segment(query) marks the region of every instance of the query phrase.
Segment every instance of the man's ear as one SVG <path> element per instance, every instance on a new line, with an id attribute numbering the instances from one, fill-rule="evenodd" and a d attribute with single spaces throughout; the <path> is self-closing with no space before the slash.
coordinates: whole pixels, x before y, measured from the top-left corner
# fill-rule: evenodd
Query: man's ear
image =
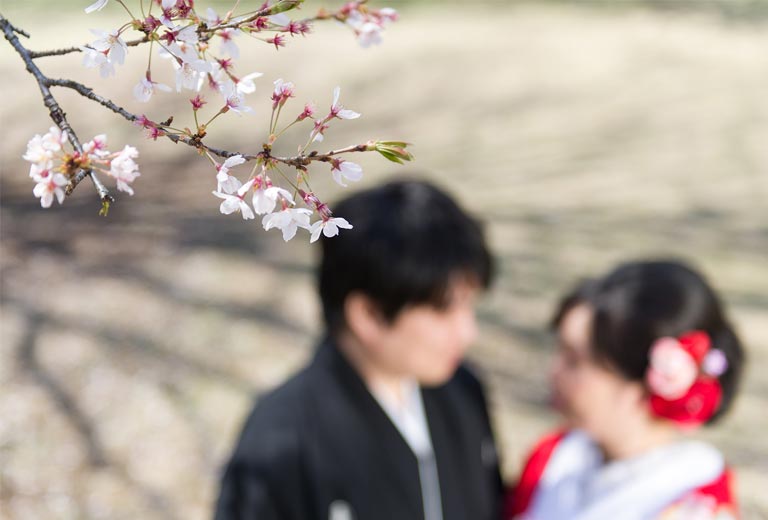
<path id="1" fill-rule="evenodd" d="M 360 292 L 351 292 L 346 298 L 344 304 L 344 314 L 346 326 L 355 338 L 364 345 L 374 345 L 378 343 L 379 339 L 387 327 L 387 323 L 379 308 L 371 298 Z"/>

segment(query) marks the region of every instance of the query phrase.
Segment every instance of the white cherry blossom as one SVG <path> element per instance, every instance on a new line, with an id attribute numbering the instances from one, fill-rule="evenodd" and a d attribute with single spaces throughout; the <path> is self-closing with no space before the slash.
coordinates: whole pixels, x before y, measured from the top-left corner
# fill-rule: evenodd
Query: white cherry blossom
<path id="1" fill-rule="evenodd" d="M 49 162 L 44 164 L 32 164 L 30 167 L 29 176 L 37 183 L 43 182 L 46 179 L 53 175 L 53 162 Z"/>
<path id="2" fill-rule="evenodd" d="M 218 186 L 217 191 L 231 194 L 238 190 L 241 186 L 241 184 L 235 177 L 230 175 L 229 172 L 230 168 L 244 163 L 245 159 L 240 155 L 236 155 L 226 159 L 222 165 L 217 166 L 217 182 Z"/>
<path id="3" fill-rule="evenodd" d="M 241 115 L 245 113 L 252 113 L 253 109 L 245 104 L 244 94 L 238 92 L 237 87 L 236 89 L 231 82 L 222 84 L 222 90 L 221 92 L 226 101 L 226 106 L 231 110 Z"/>
<path id="4" fill-rule="evenodd" d="M 222 165 L 218 167 L 218 172 L 227 174 L 229 171 L 229 169 L 235 166 L 240 165 L 246 162 L 245 158 L 241 155 L 237 154 L 226 159 Z"/>
<path id="5" fill-rule="evenodd" d="M 174 39 L 178 42 L 183 42 L 187 44 L 194 44 L 199 42 L 199 36 L 197 32 L 197 25 L 192 24 L 176 30 L 174 32 Z"/>
<path id="6" fill-rule="evenodd" d="M 165 26 L 171 29 L 175 29 L 176 28 L 171 19 L 173 15 L 172 10 L 176 3 L 176 0 L 162 0 L 161 4 L 162 14 L 159 19 Z"/>
<path id="7" fill-rule="evenodd" d="M 250 94 L 256 91 L 256 87 L 253 80 L 262 76 L 263 76 L 263 73 L 257 72 L 253 72 L 239 79 L 236 84 L 236 89 L 238 93 L 243 94 Z"/>
<path id="8" fill-rule="evenodd" d="M 241 33 L 233 28 L 227 28 L 217 32 L 218 36 L 221 38 L 220 51 L 236 59 L 240 57 L 239 48 L 233 39 Z"/>
<path id="9" fill-rule="evenodd" d="M 110 32 L 94 29 L 89 31 L 100 38 L 91 43 L 90 47 L 97 51 L 105 53 L 108 60 L 113 63 L 124 64 L 126 53 L 127 55 L 127 45 L 120 37 L 117 29 Z"/>
<path id="10" fill-rule="evenodd" d="M 206 11 L 206 15 L 208 20 L 208 26 L 211 27 L 220 24 L 222 20 L 219 16 L 215 11 L 215 10 L 210 7 L 208 7 Z"/>
<path id="11" fill-rule="evenodd" d="M 282 230 L 283 239 L 287 242 L 295 236 L 298 228 L 309 229 L 309 219 L 312 213 L 309 209 L 303 208 L 287 208 L 280 211 L 265 215 L 262 219 L 262 224 L 265 230 L 276 228 Z"/>
<path id="12" fill-rule="evenodd" d="M 130 185 L 141 174 L 138 170 L 138 166 L 133 159 L 138 158 L 138 151 L 136 148 L 126 145 L 122 151 L 117 154 L 110 162 L 110 166 L 109 175 L 116 179 L 117 183 L 117 189 L 133 195 L 134 192 Z"/>
<path id="13" fill-rule="evenodd" d="M 344 183 L 343 179 L 353 182 L 357 182 L 362 179 L 363 174 L 361 166 L 353 162 L 342 160 L 336 160 L 332 162 L 332 173 L 334 181 L 345 188 L 348 185 Z"/>
<path id="14" fill-rule="evenodd" d="M 173 63 L 176 70 L 176 91 L 180 92 L 183 88 L 199 92 L 204 82 L 207 73 L 213 70 L 212 66 L 204 60 L 196 59 L 192 61 L 184 61 L 180 64 L 175 59 Z"/>
<path id="15" fill-rule="evenodd" d="M 274 186 L 266 187 L 267 188 L 262 187 L 254 191 L 252 202 L 255 212 L 260 215 L 273 212 L 279 198 L 281 198 L 293 206 L 294 203 L 293 198 L 290 192 L 282 188 Z"/>
<path id="16" fill-rule="evenodd" d="M 33 189 L 33 194 L 40 199 L 41 205 L 44 209 L 50 207 L 53 201 L 54 195 L 57 199 L 59 204 L 63 203 L 64 195 L 64 191 L 63 187 L 67 185 L 68 182 L 65 176 L 60 173 L 57 173 L 42 179 Z"/>
<path id="17" fill-rule="evenodd" d="M 351 110 L 345 109 L 343 107 L 339 102 L 340 92 L 340 88 L 338 85 L 334 90 L 333 103 L 331 107 L 331 115 L 343 119 L 355 119 L 361 116 L 361 114 Z"/>
<path id="18" fill-rule="evenodd" d="M 224 193 L 220 191 L 211 192 L 217 197 L 224 200 L 220 205 L 220 213 L 227 215 L 236 212 L 240 212 L 244 220 L 255 219 L 253 211 L 243 199 L 245 195 L 251 188 L 254 182 L 253 178 L 244 185 L 238 188 L 235 194 Z M 240 183 L 235 179 L 238 184 Z"/>
<path id="19" fill-rule="evenodd" d="M 102 10 L 107 4 L 109 0 L 98 0 L 84 9 L 86 14 L 90 14 L 91 12 L 98 11 Z"/>
<path id="20" fill-rule="evenodd" d="M 381 26 L 375 23 L 369 22 L 362 25 L 357 31 L 357 40 L 360 46 L 364 48 L 367 48 L 373 45 L 377 45 L 381 44 L 382 40 L 381 34 L 383 30 Z"/>
<path id="21" fill-rule="evenodd" d="M 279 13 L 272 15 L 268 16 L 269 21 L 274 24 L 280 26 L 287 26 L 291 21 L 290 17 L 284 13 Z"/>
<path id="22" fill-rule="evenodd" d="M 85 153 L 95 156 L 99 158 L 103 158 L 109 155 L 110 153 L 107 149 L 107 136 L 104 134 L 99 134 L 90 141 L 83 144 L 83 149 Z"/>
<path id="23" fill-rule="evenodd" d="M 321 233 L 326 237 L 330 238 L 339 234 L 339 229 L 352 229 L 353 227 L 346 219 L 339 217 L 335 217 L 325 220 L 321 220 L 317 221 L 311 225 L 310 230 L 311 236 L 310 243 L 312 243 L 319 239 Z"/>
<path id="24" fill-rule="evenodd" d="M 54 151 L 47 147 L 42 135 L 37 134 L 27 143 L 27 150 L 23 157 L 24 160 L 37 164 L 45 164 L 51 161 L 54 156 Z"/>
<path id="25" fill-rule="evenodd" d="M 141 102 L 148 102 L 151 98 L 155 89 L 157 89 L 166 92 L 170 92 L 172 89 L 168 86 L 161 83 L 155 82 L 145 77 L 141 79 L 139 83 L 134 86 L 133 94 L 136 99 Z"/>
<path id="26" fill-rule="evenodd" d="M 100 76 L 104 78 L 115 75 L 115 68 L 113 63 L 107 57 L 107 53 L 93 49 L 89 47 L 80 47 L 80 49 L 83 53 L 83 65 L 87 68 L 99 68 Z"/>
<path id="27" fill-rule="evenodd" d="M 67 142 L 68 138 L 66 133 L 62 132 L 60 128 L 56 126 L 51 126 L 48 133 L 43 136 L 43 143 L 46 148 L 52 151 L 61 151 L 63 144 Z"/>

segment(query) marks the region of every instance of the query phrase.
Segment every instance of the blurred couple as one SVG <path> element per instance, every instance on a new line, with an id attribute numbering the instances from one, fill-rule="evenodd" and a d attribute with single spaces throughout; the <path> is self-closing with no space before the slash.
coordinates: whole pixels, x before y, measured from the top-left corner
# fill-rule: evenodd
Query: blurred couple
<path id="1" fill-rule="evenodd" d="M 477 335 L 475 301 L 493 280 L 493 263 L 480 224 L 435 186 L 421 181 L 398 181 L 351 195 L 334 209 L 355 227 L 323 243 L 317 280 L 326 333 L 309 365 L 281 386 L 261 397 L 248 418 L 223 476 L 215 514 L 217 520 L 564 520 L 729 519 L 737 517 L 730 472 L 717 448 L 689 438 L 687 433 L 722 416 L 733 399 L 742 365 L 742 349 L 713 290 L 697 272 L 678 262 L 650 261 L 625 263 L 602 277 L 582 283 L 563 297 L 552 318 L 558 349 L 549 370 L 554 399 L 563 419 L 561 428 L 541 437 L 518 477 L 503 483 L 483 386 L 476 373 L 464 363 L 464 354 Z"/>

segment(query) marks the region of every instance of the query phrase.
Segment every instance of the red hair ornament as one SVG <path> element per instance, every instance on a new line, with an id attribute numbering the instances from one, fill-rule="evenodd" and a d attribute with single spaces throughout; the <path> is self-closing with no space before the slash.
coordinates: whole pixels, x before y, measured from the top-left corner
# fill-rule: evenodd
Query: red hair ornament
<path id="1" fill-rule="evenodd" d="M 727 370 L 727 361 L 722 351 L 712 348 L 709 336 L 703 331 L 692 331 L 678 338 L 664 337 L 655 341 L 650 350 L 650 363 L 646 375 L 646 383 L 650 391 L 650 408 L 656 416 L 670 420 L 684 428 L 697 427 L 711 418 L 719 408 L 722 398 L 722 389 L 718 377 Z"/>

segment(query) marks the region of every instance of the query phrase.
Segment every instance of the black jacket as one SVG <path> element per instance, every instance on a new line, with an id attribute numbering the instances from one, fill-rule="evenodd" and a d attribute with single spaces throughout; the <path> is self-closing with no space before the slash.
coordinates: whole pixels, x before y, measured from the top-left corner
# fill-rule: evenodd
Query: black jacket
<path id="1" fill-rule="evenodd" d="M 237 446 L 223 476 L 215 520 L 327 520 L 332 503 L 342 501 L 351 508 L 353 520 L 420 520 L 424 518 L 417 459 L 397 429 L 335 346 L 328 342 L 322 344 L 310 365 L 279 388 L 262 397 L 247 420 Z M 441 387 L 421 389 L 438 471 L 444 520 L 488 520 L 497 519 L 502 489 L 496 452 L 481 384 L 465 367 L 461 367 L 450 381 Z"/>

